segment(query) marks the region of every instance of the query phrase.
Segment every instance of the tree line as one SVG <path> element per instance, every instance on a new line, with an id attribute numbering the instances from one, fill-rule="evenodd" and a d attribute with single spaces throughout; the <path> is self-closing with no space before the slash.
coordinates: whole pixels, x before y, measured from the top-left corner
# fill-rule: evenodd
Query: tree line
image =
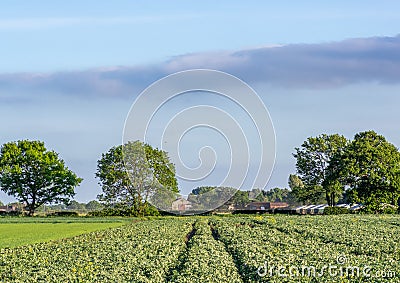
<path id="1" fill-rule="evenodd" d="M 215 207 L 233 205 L 243 208 L 250 200 L 267 201 L 285 201 L 292 204 L 301 203 L 318 203 L 325 202 L 332 206 L 339 201 L 364 204 L 372 211 L 378 211 L 383 204 L 398 205 L 400 194 L 400 154 L 397 148 L 383 137 L 372 131 L 357 133 L 352 141 L 339 134 L 325 135 L 307 138 L 301 146 L 295 149 L 296 173 L 289 176 L 288 184 L 290 189 L 275 189 L 268 191 L 257 189 L 245 192 L 230 188 L 201 187 L 194 189 L 188 197 L 195 208 L 201 210 L 204 204 Z M 170 160 L 166 152 L 139 141 L 135 141 L 113 147 L 103 154 L 97 163 L 96 175 L 103 192 L 96 197 L 104 207 L 122 210 L 134 215 L 143 215 L 155 210 L 151 203 L 164 210 L 171 210 L 171 203 L 180 195 L 175 174 L 175 166 Z M 47 150 L 43 142 L 24 140 L 3 144 L 0 153 L 0 189 L 24 204 L 30 216 L 45 204 L 57 204 L 70 205 L 76 188 L 83 180 L 70 170 L 56 152 Z M 221 199 L 227 202 L 218 203 Z M 215 206 L 211 204 L 216 201 Z"/>
<path id="2" fill-rule="evenodd" d="M 166 152 L 150 146 L 139 141 L 113 147 L 107 152 L 103 154 L 98 163 L 96 175 L 102 188 L 103 193 L 97 197 L 105 207 L 116 207 L 120 209 L 128 209 L 140 215 L 144 215 L 149 206 L 149 202 L 162 195 L 162 201 L 166 202 L 177 197 L 179 192 L 175 175 L 175 167 L 170 161 Z M 33 215 L 37 209 L 45 204 L 58 204 L 71 205 L 71 201 L 75 193 L 75 189 L 83 180 L 68 168 L 56 152 L 47 150 L 43 142 L 37 141 L 23 140 L 4 144 L 1 148 L 0 155 L 0 189 L 24 204 L 29 216 Z"/>
<path id="3" fill-rule="evenodd" d="M 329 135 L 325 134 L 315 137 L 309 137 L 299 148 L 295 148 L 296 170 L 298 175 L 289 175 L 289 185 L 295 197 L 304 203 L 320 203 L 325 199 L 326 203 L 333 207 L 339 200 L 349 203 L 362 203 L 371 211 L 381 211 L 383 203 L 398 206 L 400 199 L 400 155 L 399 150 L 382 136 L 373 131 L 364 131 L 356 134 L 353 140 L 349 140 L 338 134 Z"/>

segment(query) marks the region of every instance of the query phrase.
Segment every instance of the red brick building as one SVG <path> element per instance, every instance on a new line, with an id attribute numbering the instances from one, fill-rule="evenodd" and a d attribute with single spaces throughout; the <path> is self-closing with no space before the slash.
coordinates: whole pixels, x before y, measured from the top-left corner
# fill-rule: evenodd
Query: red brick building
<path id="1" fill-rule="evenodd" d="M 287 203 L 283 202 L 254 202 L 250 203 L 245 207 L 249 210 L 267 210 L 280 208 L 284 208 L 289 206 Z"/>

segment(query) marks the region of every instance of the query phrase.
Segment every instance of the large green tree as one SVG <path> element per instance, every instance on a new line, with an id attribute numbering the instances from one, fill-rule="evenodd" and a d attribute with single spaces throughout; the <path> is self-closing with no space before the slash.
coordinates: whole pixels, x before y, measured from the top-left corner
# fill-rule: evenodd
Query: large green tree
<path id="1" fill-rule="evenodd" d="M 314 203 L 318 202 L 321 198 L 321 191 L 319 190 L 315 191 L 315 190 L 310 191 L 310 189 L 305 187 L 304 183 L 303 182 L 300 178 L 300 177 L 294 174 L 290 174 L 289 177 L 288 184 L 291 190 L 291 193 L 297 201 L 302 203 L 304 204 L 308 204 L 312 202 Z M 318 186 L 317 189 L 319 189 Z"/>
<path id="2" fill-rule="evenodd" d="M 286 188 L 282 188 L 276 187 L 267 191 L 263 191 L 264 197 L 264 201 L 275 202 L 286 202 L 290 204 L 296 203 L 295 197 L 294 196 L 293 191 L 290 190 Z"/>
<path id="3" fill-rule="evenodd" d="M 48 203 L 69 203 L 71 197 L 75 195 L 74 188 L 80 184 L 82 179 L 78 177 L 70 170 L 66 166 L 63 160 L 61 160 L 56 152 L 47 150 L 43 142 L 39 141 L 34 141 L 22 140 L 20 141 L 7 143 L 2 146 L 0 156 L 0 188 L 9 195 L 14 197 L 25 204 L 30 216 L 32 216 L 37 208 L 42 205 Z"/>
<path id="4" fill-rule="evenodd" d="M 319 200 L 324 195 L 328 204 L 332 206 L 344 189 L 338 182 L 327 182 L 328 168 L 329 165 L 334 156 L 339 154 L 345 150 L 349 142 L 344 136 L 336 134 L 331 135 L 323 134 L 316 137 L 310 137 L 302 144 L 300 148 L 295 148 L 296 152 L 292 155 L 296 158 L 296 165 L 297 173 L 304 184 L 304 190 L 302 190 L 302 197 L 301 201 L 306 202 L 314 202 Z"/>
<path id="5" fill-rule="evenodd" d="M 101 210 L 103 207 L 103 205 L 99 203 L 99 202 L 95 200 L 92 200 L 88 202 L 85 206 L 86 209 L 89 210 Z"/>
<path id="6" fill-rule="evenodd" d="M 179 192 L 177 181 L 175 176 L 176 172 L 175 171 L 175 167 L 170 161 L 167 152 L 164 151 L 157 148 L 154 148 L 147 144 L 144 144 L 145 154 L 152 174 L 157 181 L 162 185 L 165 190 L 177 193 Z"/>
<path id="7" fill-rule="evenodd" d="M 202 210 L 207 211 L 212 210 L 218 208 L 222 206 L 232 198 L 239 190 L 229 187 L 221 187 L 205 186 L 201 186 L 203 187 L 198 187 L 192 190 L 192 191 L 188 196 L 188 201 L 192 202 L 193 209 L 201 211 Z M 248 192 L 245 193 L 248 194 Z"/>
<path id="8" fill-rule="evenodd" d="M 86 210 L 86 208 L 85 203 L 79 203 L 78 201 L 74 200 L 71 201 L 71 202 L 66 208 L 70 210 L 78 210 L 83 211 L 81 210 Z"/>
<path id="9" fill-rule="evenodd" d="M 367 131 L 356 134 L 354 139 L 342 154 L 336 156 L 331 165 L 332 169 L 331 179 L 341 183 L 349 187 L 348 196 L 352 202 L 360 202 L 365 204 L 370 208 L 375 211 L 379 210 L 382 203 L 388 203 L 397 206 L 400 195 L 400 154 L 397 148 L 382 136 L 373 131 Z"/>
<path id="10" fill-rule="evenodd" d="M 176 198 L 178 191 L 174 165 L 170 161 L 166 152 L 154 148 L 139 141 L 131 142 L 111 148 L 108 152 L 104 153 L 98 163 L 96 175 L 100 180 L 100 184 L 104 193 L 98 196 L 99 200 L 105 204 L 111 206 L 120 206 L 124 208 L 132 208 L 137 214 L 142 214 L 149 202 L 160 208 L 166 209 L 171 208 L 171 203 Z"/>
<path id="11" fill-rule="evenodd" d="M 249 192 L 247 191 L 236 190 L 238 191 L 232 197 L 229 201 L 231 203 L 236 207 L 239 208 L 245 208 L 246 205 L 250 202 L 249 197 Z"/>

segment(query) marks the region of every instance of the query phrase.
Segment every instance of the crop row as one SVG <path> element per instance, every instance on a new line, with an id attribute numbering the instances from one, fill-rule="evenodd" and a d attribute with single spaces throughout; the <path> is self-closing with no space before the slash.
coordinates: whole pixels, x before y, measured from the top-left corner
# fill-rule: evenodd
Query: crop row
<path id="1" fill-rule="evenodd" d="M 319 217 L 297 216 L 267 216 L 225 217 L 189 217 L 160 219 L 137 222 L 120 227 L 91 233 L 63 240 L 14 248 L 0 249 L 0 282 L 211 282 L 400 282 L 400 245 L 399 236 L 400 228 L 398 216 L 377 217 L 373 216 L 323 216 Z"/>
<path id="2" fill-rule="evenodd" d="M 224 245 L 220 242 L 215 240 L 213 236 L 207 220 L 199 220 L 194 223 L 193 229 L 193 233 L 187 243 L 187 249 L 181 258 L 181 265 L 173 273 L 169 281 L 182 283 L 185 282 L 225 282 L 238 283 L 243 282 L 239 274 L 231 255 L 226 251 Z"/>
<path id="3" fill-rule="evenodd" d="M 224 243 L 239 267 L 239 271 L 245 282 L 313 282 L 317 281 L 330 282 L 399 282 L 399 256 L 398 229 L 388 221 L 382 221 L 375 219 L 365 221 L 363 217 L 320 217 L 288 217 L 259 216 L 255 217 L 232 218 L 222 220 L 212 220 L 212 224 L 218 235 L 219 240 Z M 382 236 L 386 230 L 386 237 Z M 377 230 L 373 224 L 377 225 Z M 371 254 L 371 250 L 376 252 Z"/>
<path id="4" fill-rule="evenodd" d="M 165 278 L 178 263 L 178 256 L 186 250 L 185 237 L 192 228 L 191 220 L 170 220 L 156 220 L 139 222 L 116 228 L 90 233 L 72 238 L 48 243 L 29 245 L 11 249 L 5 248 L 0 251 L 0 282 L 165 282 Z"/>
<path id="5" fill-rule="evenodd" d="M 382 260 L 389 261 L 391 260 L 400 261 L 399 226 L 393 225 L 390 221 L 392 217 L 388 216 L 389 219 L 365 216 L 332 216 L 330 223 L 323 222 L 324 218 L 307 217 L 296 221 L 279 221 L 274 227 L 284 232 L 306 238 L 318 238 L 324 243 L 331 243 L 344 244 L 347 248 L 348 253 L 371 256 Z"/>

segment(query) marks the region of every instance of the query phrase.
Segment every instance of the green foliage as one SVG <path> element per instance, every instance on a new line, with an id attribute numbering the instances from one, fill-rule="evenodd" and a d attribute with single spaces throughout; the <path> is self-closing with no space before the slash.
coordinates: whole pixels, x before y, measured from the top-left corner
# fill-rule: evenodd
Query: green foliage
<path id="1" fill-rule="evenodd" d="M 54 204 L 50 205 L 43 205 L 39 207 L 36 211 L 39 212 L 59 211 L 63 210 L 67 210 L 67 205 L 65 204 Z"/>
<path id="2" fill-rule="evenodd" d="M 327 182 L 328 167 L 334 156 L 340 154 L 347 146 L 349 142 L 345 137 L 337 134 L 329 135 L 323 134 L 316 137 L 310 137 L 302 144 L 300 148 L 295 148 L 296 152 L 292 155 L 296 158 L 296 170 L 304 184 L 304 188 L 298 187 L 295 191 L 299 197 L 299 200 L 306 203 L 313 202 L 319 202 L 321 197 L 325 197 L 328 204 L 332 206 L 343 191 L 343 187 L 336 185 L 339 183 L 332 184 Z M 332 166 L 330 170 L 334 170 Z"/>
<path id="3" fill-rule="evenodd" d="M 349 214 L 350 212 L 351 211 L 347 208 L 341 207 L 327 207 L 325 208 L 324 209 L 324 215 L 332 215 Z"/>
<path id="4" fill-rule="evenodd" d="M 131 208 L 139 214 L 144 215 L 146 207 L 143 203 L 150 201 L 162 207 L 166 206 L 170 208 L 172 202 L 176 197 L 178 191 L 174 165 L 170 162 L 166 153 L 157 149 L 153 149 L 150 145 L 145 145 L 139 141 L 135 141 L 119 146 L 114 147 L 104 154 L 98 162 L 96 177 L 100 179 L 100 184 L 104 193 L 98 196 L 99 200 L 108 206 L 122 206 L 126 209 Z"/>
<path id="5" fill-rule="evenodd" d="M 0 249 L 0 282 L 7 282 L 136 282 L 146 282 L 150 283 L 165 282 L 168 275 L 179 263 L 178 257 L 186 249 L 185 238 L 192 228 L 192 222 L 188 219 L 169 219 L 165 220 L 143 221 L 116 228 L 84 234 L 73 238 L 9 249 Z"/>
<path id="6" fill-rule="evenodd" d="M 109 206 L 113 206 L 119 203 L 129 203 L 129 197 L 128 195 L 130 186 L 131 186 L 129 177 L 125 169 L 124 163 L 123 161 L 122 146 L 117 146 L 111 148 L 107 153 L 102 154 L 102 158 L 98 160 L 97 167 L 96 177 L 100 179 L 99 185 L 100 184 L 104 193 L 98 196 L 99 200 Z M 134 194 L 133 187 L 132 189 Z"/>
<path id="7" fill-rule="evenodd" d="M 266 191 L 259 189 L 254 189 L 251 191 L 247 191 L 237 190 L 232 188 L 204 186 L 202 187 L 198 187 L 192 190 L 187 199 L 194 205 L 195 208 L 200 210 L 204 207 L 200 204 L 203 203 L 209 206 L 214 205 L 216 206 L 227 198 L 229 199 L 221 206 L 217 208 L 220 210 L 227 210 L 231 205 L 238 209 L 244 209 L 251 201 L 274 202 L 286 202 L 290 204 L 298 204 L 293 194 L 289 189 L 283 188 L 276 188 Z"/>
<path id="8" fill-rule="evenodd" d="M 386 206 L 388 207 L 384 207 L 382 210 L 382 213 L 385 214 L 394 214 L 398 213 L 398 207 Z"/>
<path id="9" fill-rule="evenodd" d="M 288 183 L 289 187 L 293 190 L 299 188 L 304 188 L 304 184 L 298 175 L 290 174 L 289 177 Z"/>
<path id="10" fill-rule="evenodd" d="M 92 211 L 95 210 L 101 210 L 103 207 L 103 205 L 97 201 L 95 200 L 91 200 L 93 201 L 89 201 L 85 206 L 86 210 Z"/>
<path id="11" fill-rule="evenodd" d="M 295 199 L 299 202 L 302 202 L 303 204 L 318 203 L 322 202 L 323 200 L 323 190 L 322 186 L 318 185 L 313 185 L 305 186 L 301 179 L 296 175 L 292 175 L 292 173 L 289 177 L 289 185 L 292 190 L 292 194 Z"/>
<path id="12" fill-rule="evenodd" d="M 90 211 L 88 212 L 88 216 L 104 217 L 109 216 L 119 216 L 128 217 L 155 216 L 159 216 L 160 214 L 158 210 L 153 206 L 147 203 L 146 202 L 143 206 L 142 210 L 140 212 L 133 207 L 119 206 L 118 205 L 114 207 L 107 207 L 100 210 Z"/>
<path id="13" fill-rule="evenodd" d="M 386 140 L 383 136 L 379 135 L 372 131 L 357 133 L 354 139 L 343 154 L 339 155 L 332 165 L 338 167 L 337 174 L 333 176 L 350 187 L 348 195 L 352 202 L 357 202 L 364 203 L 371 212 L 379 212 L 382 203 L 386 203 L 396 205 L 400 196 L 400 154 L 397 148 Z"/>
<path id="14" fill-rule="evenodd" d="M 126 217 L 92 217 L 88 216 L 68 217 L 60 217 L 38 216 L 35 215 L 34 217 L 0 217 L 0 225 L 6 223 L 17 223 L 15 224 L 24 223 L 32 223 L 30 224 L 39 223 L 66 223 L 64 224 L 73 223 L 112 223 L 116 222 L 121 223 L 128 223 L 137 219 L 133 217 L 130 218 Z"/>
<path id="15" fill-rule="evenodd" d="M 248 193 L 249 195 L 249 199 L 253 201 L 256 200 L 260 201 L 264 201 L 264 195 L 262 190 L 258 188 L 254 188 Z"/>
<path id="16" fill-rule="evenodd" d="M 19 216 L 23 215 L 23 212 L 19 210 L 15 210 L 17 211 L 2 211 L 0 212 L 0 216 Z"/>
<path id="17" fill-rule="evenodd" d="M 224 244 L 214 239 L 211 228 L 208 224 L 207 219 L 196 220 L 193 226 L 193 234 L 187 243 L 187 248 L 181 259 L 182 264 L 173 270 L 172 276 L 166 282 L 226 282 L 239 283 L 243 282 L 241 279 L 232 257 L 225 249 Z"/>
<path id="18" fill-rule="evenodd" d="M 223 205 L 232 198 L 232 197 L 238 190 L 233 188 L 227 187 L 220 187 L 202 186 L 204 187 L 199 187 L 192 190 L 192 191 L 188 196 L 188 201 L 192 202 L 193 209 L 199 211 L 203 211 L 203 210 L 207 211 L 211 208 L 217 208 Z"/>
<path id="19" fill-rule="evenodd" d="M 144 144 L 144 147 L 147 161 L 148 161 L 150 169 L 155 179 L 162 185 L 165 190 L 177 193 L 179 192 L 177 181 L 175 176 L 176 172 L 175 171 L 175 167 L 170 161 L 168 156 L 166 152 L 158 149 L 159 148 L 154 148 L 147 144 Z"/>
<path id="20" fill-rule="evenodd" d="M 23 140 L 24 141 L 11 142 L 4 144 L 1 149 L 0 160 L 0 186 L 3 191 L 9 195 L 14 197 L 25 204 L 29 212 L 29 215 L 33 215 L 36 209 L 40 206 L 46 203 L 68 203 L 71 197 L 75 195 L 74 188 L 80 184 L 82 180 L 66 167 L 63 160 L 59 158 L 58 154 L 53 151 L 47 151 L 43 142 Z"/>
<path id="21" fill-rule="evenodd" d="M 398 282 L 398 273 L 400 260 L 398 235 L 400 227 L 400 218 L 396 215 L 349 215 L 312 217 L 286 216 L 276 215 L 272 216 L 230 217 L 173 217 L 143 221 L 136 221 L 130 225 L 89 233 L 72 238 L 50 242 L 0 250 L 0 281 L 5 282 L 173 282 L 333 282 Z M 341 275 L 338 270 L 337 276 L 331 276 L 327 270 L 321 275 L 279 277 L 277 267 L 282 266 L 287 275 L 289 267 L 314 266 L 318 272 L 325 266 L 341 266 L 345 272 L 347 266 L 360 266 L 360 277 Z M 371 276 L 383 271 L 396 271 L 395 277 L 367 277 L 362 275 L 363 266 L 369 266 Z M 270 276 L 267 272 L 263 278 L 258 273 L 267 261 L 270 267 L 275 266 L 275 272 Z M 346 257 L 346 262 L 339 264 L 336 259 Z"/>
<path id="22" fill-rule="evenodd" d="M 69 210 L 77 210 L 82 211 L 86 210 L 86 205 L 84 203 L 80 203 L 74 200 L 73 200 L 69 203 L 71 204 L 68 204 L 66 208 Z"/>
<path id="23" fill-rule="evenodd" d="M 78 212 L 74 211 L 57 211 L 55 212 L 50 213 L 46 216 L 53 216 L 70 217 L 75 217 L 79 216 Z"/>
<path id="24" fill-rule="evenodd" d="M 315 217 L 282 216 L 231 217 L 211 220 L 219 240 L 225 244 L 226 249 L 234 258 L 243 282 L 376 282 L 398 282 L 397 270 L 399 270 L 400 254 L 396 252 L 400 247 L 398 237 L 400 221 L 398 217 L 392 216 L 381 218 L 368 216 L 348 215 Z M 395 277 L 389 278 L 339 276 L 331 276 L 327 271 L 321 275 L 309 276 L 289 276 L 289 270 L 291 266 L 297 267 L 301 270 L 301 266 L 313 266 L 319 271 L 325 266 L 337 265 L 338 256 L 346 257 L 347 261 L 342 266 L 360 266 L 361 270 L 365 265 L 371 268 L 371 275 L 381 271 L 396 271 Z M 267 263 L 267 271 L 264 277 L 259 276 L 257 270 L 264 271 L 265 263 Z M 280 277 L 277 270 L 281 265 L 287 277 Z M 269 271 L 273 265 L 275 270 L 270 277 Z"/>
<path id="25" fill-rule="evenodd" d="M 244 191 L 238 190 L 231 198 L 228 202 L 228 203 L 233 205 L 237 208 L 243 208 L 250 202 L 249 197 L 249 193 L 246 191 Z"/>
<path id="26" fill-rule="evenodd" d="M 11 218 L 0 218 L 0 248 L 22 246 L 35 243 L 41 243 L 64 238 L 71 237 L 90 232 L 108 228 L 122 226 L 128 222 L 117 219 L 99 219 L 89 218 L 56 217 L 58 218 L 50 217 L 45 218 L 31 217 L 22 217 L 18 218 L 15 217 Z M 0 282 L 5 282 L 1 280 L 1 273 L 0 275 Z"/>
<path id="27" fill-rule="evenodd" d="M 361 213 L 366 214 L 395 214 L 399 212 L 399 208 L 398 206 L 385 203 L 380 203 L 375 205 L 371 204 L 367 205 L 361 210 Z"/>
<path id="28" fill-rule="evenodd" d="M 293 203 L 295 202 L 295 198 L 292 191 L 286 188 L 279 188 L 277 187 L 267 191 L 263 191 L 264 195 L 264 201 L 275 202 L 282 202 Z"/>

